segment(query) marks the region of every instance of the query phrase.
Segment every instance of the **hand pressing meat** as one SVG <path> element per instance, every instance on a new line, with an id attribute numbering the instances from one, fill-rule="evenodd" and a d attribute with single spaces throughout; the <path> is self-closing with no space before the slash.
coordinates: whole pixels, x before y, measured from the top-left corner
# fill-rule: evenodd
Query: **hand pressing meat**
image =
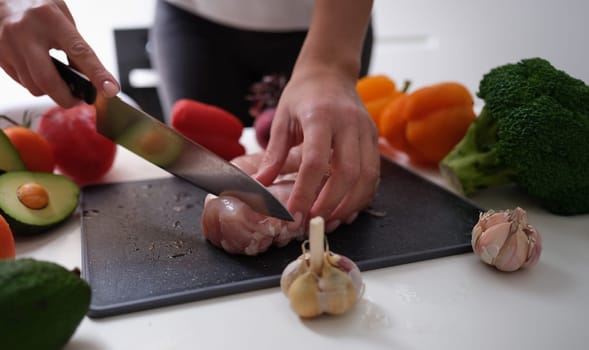
<path id="1" fill-rule="evenodd" d="M 230 253 L 252 255 L 256 255 L 265 251 L 272 245 L 280 247 L 285 245 L 295 239 L 303 239 L 305 235 L 305 226 L 298 222 L 292 223 L 263 215 L 256 212 L 243 202 L 235 197 L 227 196 L 217 197 L 209 194 L 206 198 L 201 220 L 204 236 L 214 245 L 221 248 Z M 300 149 L 294 148 L 291 152 L 283 170 L 283 174 L 268 188 L 283 204 L 287 201 L 294 183 L 296 166 L 300 161 Z M 257 170 L 262 158 L 262 153 L 246 155 L 234 159 L 233 163 L 249 174 L 254 174 Z"/>

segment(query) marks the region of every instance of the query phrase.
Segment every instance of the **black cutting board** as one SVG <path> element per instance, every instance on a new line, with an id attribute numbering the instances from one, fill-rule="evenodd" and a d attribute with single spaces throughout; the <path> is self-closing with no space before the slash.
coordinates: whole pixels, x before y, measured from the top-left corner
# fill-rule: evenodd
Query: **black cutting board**
<path id="1" fill-rule="evenodd" d="M 282 248 L 272 248 L 265 253 L 254 257 L 230 255 L 208 243 L 201 234 L 200 219 L 205 192 L 177 178 L 165 178 L 149 180 L 86 186 L 82 192 L 82 274 L 92 288 L 92 299 L 88 316 L 103 317 L 259 289 L 278 286 L 281 272 L 286 265 L 301 254 L 301 242 L 296 241 Z M 353 259 L 363 271 L 462 253 L 471 252 L 470 235 L 482 209 L 452 193 L 383 158 L 379 191 L 371 207 L 374 211 L 383 212 L 384 216 L 362 213 L 351 225 L 343 225 L 328 236 L 330 250 Z"/>

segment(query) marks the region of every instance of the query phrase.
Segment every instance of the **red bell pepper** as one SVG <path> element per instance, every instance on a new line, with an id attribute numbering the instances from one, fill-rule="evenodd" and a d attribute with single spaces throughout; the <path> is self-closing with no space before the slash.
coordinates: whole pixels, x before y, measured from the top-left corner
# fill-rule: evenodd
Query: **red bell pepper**
<path id="1" fill-rule="evenodd" d="M 229 160 L 241 155 L 245 154 L 245 147 L 239 142 L 243 131 L 243 124 L 235 115 L 219 107 L 190 99 L 182 99 L 175 102 L 172 109 L 171 118 L 171 126 L 186 137 L 199 144 L 223 158 Z"/>

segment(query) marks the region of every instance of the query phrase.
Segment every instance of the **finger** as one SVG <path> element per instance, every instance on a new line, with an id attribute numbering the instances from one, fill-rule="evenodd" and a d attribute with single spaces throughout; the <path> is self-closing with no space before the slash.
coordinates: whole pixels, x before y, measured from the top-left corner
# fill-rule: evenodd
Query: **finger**
<path id="1" fill-rule="evenodd" d="M 330 218 L 331 214 L 346 195 L 355 184 L 360 172 L 360 165 L 358 161 L 361 157 L 360 151 L 359 138 L 356 128 L 342 128 L 336 135 L 333 142 L 334 148 L 331 159 L 330 168 L 330 175 L 328 178 L 311 210 L 311 216 L 323 216 L 327 222 Z"/>
<path id="2" fill-rule="evenodd" d="M 66 54 L 71 65 L 88 77 L 99 93 L 101 93 L 106 97 L 112 97 L 116 95 L 120 92 L 120 86 L 115 78 L 103 65 L 95 53 L 89 45 L 78 32 L 73 23 L 62 21 L 62 22 L 54 24 L 58 26 L 57 32 L 62 33 L 56 42 L 56 46 L 62 49 Z"/>
<path id="3" fill-rule="evenodd" d="M 12 62 L 15 62 L 13 54 L 14 50 L 10 48 L 6 47 L 5 43 L 0 44 L 0 52 L 4 53 L 0 57 L 0 67 L 15 81 L 20 83 L 17 72 Z"/>
<path id="4" fill-rule="evenodd" d="M 66 4 L 65 1 L 60 0 L 56 1 L 55 2 L 63 13 L 70 21 L 71 23 L 75 25 L 75 21 L 74 18 Z"/>
<path id="5" fill-rule="evenodd" d="M 40 96 L 46 94 L 42 87 L 39 87 L 33 77 L 34 77 L 33 73 L 29 70 L 26 60 L 22 58 L 17 54 L 12 62 L 14 62 L 14 73 L 17 77 L 16 80 L 30 92 L 34 96 Z"/>
<path id="6" fill-rule="evenodd" d="M 22 27 L 20 26 L 4 26 L 2 29 L 4 33 L 2 35 L 2 46 L 0 51 L 3 55 L 0 55 L 3 69 L 16 81 L 28 90 L 32 95 L 37 96 L 43 95 L 44 93 L 35 83 L 29 71 L 26 59 L 33 55 L 21 54 L 22 44 L 16 41 Z M 27 38 L 26 33 L 23 36 Z"/>
<path id="7" fill-rule="evenodd" d="M 302 155 L 302 149 L 301 144 L 297 146 L 293 147 L 288 150 L 288 154 L 286 159 L 281 167 L 278 175 L 291 174 L 297 172 L 301 163 Z M 258 164 L 258 169 L 264 154 L 261 154 L 259 158 L 260 162 Z"/>
<path id="8" fill-rule="evenodd" d="M 287 158 L 282 167 L 279 174 L 289 174 L 298 171 L 302 158 L 302 145 L 297 145 L 299 146 L 292 147 L 289 151 Z"/>
<path id="9" fill-rule="evenodd" d="M 255 175 L 259 168 L 263 157 L 263 153 L 255 153 L 241 156 L 231 160 L 231 162 L 249 175 Z M 287 159 L 284 164 L 280 171 L 280 175 L 289 174 L 293 173 L 297 171 L 300 163 L 300 146 L 292 148 L 289 152 Z"/>
<path id="10" fill-rule="evenodd" d="M 21 85 L 29 91 L 29 92 L 35 96 L 39 96 L 39 91 L 37 87 L 33 83 L 31 78 L 27 71 L 26 65 L 23 64 L 22 60 L 15 60 L 8 55 L 8 51 L 4 51 L 7 53 L 3 57 L 1 65 L 4 71 L 15 81 Z M 8 62 L 16 62 L 15 66 Z M 20 70 L 23 73 L 19 73 Z M 18 68 L 23 67 L 25 68 Z"/>
<path id="11" fill-rule="evenodd" d="M 289 150 L 291 146 L 290 135 L 290 130 L 289 119 L 283 115 L 284 112 L 279 108 L 276 113 L 271 128 L 271 136 L 268 144 L 266 148 L 257 173 L 255 174 L 256 179 L 266 186 L 272 183 L 279 174 L 288 156 Z"/>
<path id="12" fill-rule="evenodd" d="M 253 154 L 248 154 L 240 156 L 235 158 L 230 161 L 231 163 L 239 168 L 247 174 L 251 176 L 255 174 L 258 168 L 262 157 L 262 153 L 255 153 Z"/>
<path id="13" fill-rule="evenodd" d="M 324 131 L 330 129 L 316 120 L 314 125 L 305 130 L 305 141 L 302 146 L 302 155 L 301 164 L 287 205 L 290 212 L 295 214 L 299 213 L 304 217 L 310 214 L 310 210 L 320 191 L 323 183 L 325 174 L 329 171 L 330 163 L 332 140 L 331 134 Z"/>
<path id="14" fill-rule="evenodd" d="M 370 132 L 366 132 L 361 136 L 360 143 L 360 162 L 359 166 L 360 170 L 356 183 L 350 187 L 350 190 L 332 213 L 330 218 L 326 226 L 326 230 L 332 231 L 341 223 L 351 223 L 356 217 L 359 211 L 367 207 L 376 195 L 380 179 L 380 153 L 378 149 L 377 136 Z"/>
<path id="15" fill-rule="evenodd" d="M 8 75 L 15 81 L 19 83 L 20 83 L 20 81 L 18 77 L 18 75 L 12 66 L 10 66 L 2 64 L 3 69 L 6 73 Z"/>
<path id="16" fill-rule="evenodd" d="M 22 70 L 24 71 L 19 72 L 17 77 L 17 81 L 28 90 L 30 94 L 37 97 L 41 96 L 45 94 L 45 92 L 37 86 L 30 74 L 26 70 Z"/>
<path id="17" fill-rule="evenodd" d="M 27 69 L 32 80 L 32 84 L 39 89 L 39 94 L 46 94 L 51 98 L 59 105 L 65 108 L 70 108 L 80 103 L 80 100 L 73 96 L 65 81 L 61 77 L 53 64 L 49 55 L 47 52 L 37 48 L 31 48 L 31 58 L 26 61 Z"/>

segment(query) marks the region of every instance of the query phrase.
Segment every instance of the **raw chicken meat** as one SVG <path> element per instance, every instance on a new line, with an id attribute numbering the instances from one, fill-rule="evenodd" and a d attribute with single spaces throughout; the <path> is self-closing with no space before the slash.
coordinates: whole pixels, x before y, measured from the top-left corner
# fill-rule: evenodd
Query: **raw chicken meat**
<path id="1" fill-rule="evenodd" d="M 201 220 L 204 236 L 214 245 L 221 248 L 230 253 L 252 255 L 256 255 L 265 251 L 273 245 L 280 247 L 285 245 L 295 239 L 303 239 L 305 235 L 304 225 L 288 225 L 289 222 L 259 214 L 237 198 L 229 196 L 215 196 L 209 194 L 206 198 Z M 283 203 L 286 203 L 293 186 L 295 173 L 283 175 L 267 188 Z M 249 174 L 256 173 L 262 154 L 245 155 L 234 159 L 233 163 Z"/>

